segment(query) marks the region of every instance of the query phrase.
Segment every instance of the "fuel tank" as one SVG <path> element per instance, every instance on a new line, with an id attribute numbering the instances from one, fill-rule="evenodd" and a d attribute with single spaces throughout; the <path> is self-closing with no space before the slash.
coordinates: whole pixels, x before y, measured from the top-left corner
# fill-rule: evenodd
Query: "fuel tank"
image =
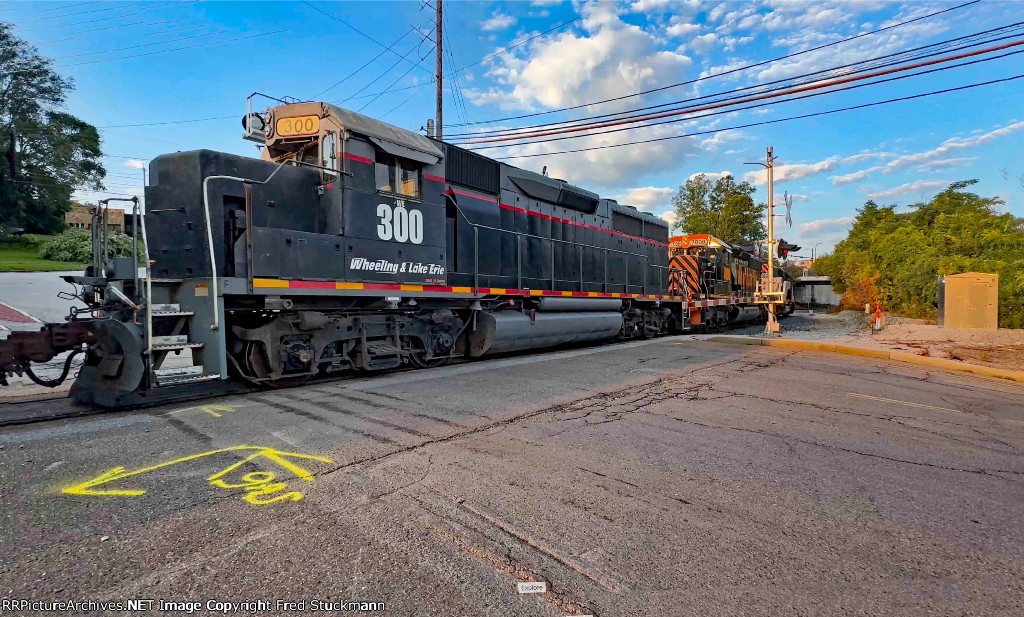
<path id="1" fill-rule="evenodd" d="M 762 309 L 758 306 L 736 306 L 730 313 L 729 323 L 736 323 L 759 320 L 762 315 Z"/>
<path id="2" fill-rule="evenodd" d="M 539 311 L 619 311 L 622 306 L 622 300 L 611 298 L 554 297 L 540 297 L 538 304 Z"/>
<path id="3" fill-rule="evenodd" d="M 471 329 L 466 336 L 468 356 L 477 357 L 488 354 L 554 346 L 562 344 L 611 339 L 618 335 L 623 325 L 623 316 L 617 312 L 558 312 L 548 313 L 538 312 L 533 316 L 517 311 L 481 312 L 477 314 L 475 329 Z"/>

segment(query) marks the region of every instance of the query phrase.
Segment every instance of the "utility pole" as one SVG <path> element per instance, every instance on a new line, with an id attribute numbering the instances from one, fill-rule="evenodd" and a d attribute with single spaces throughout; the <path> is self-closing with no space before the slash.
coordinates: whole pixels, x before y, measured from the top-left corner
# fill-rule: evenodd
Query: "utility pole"
<path id="1" fill-rule="evenodd" d="M 766 328 L 766 334 L 776 334 L 780 331 L 776 313 L 777 305 L 775 301 L 774 260 L 775 254 L 774 219 L 773 207 L 774 203 L 773 149 L 770 145 L 767 149 L 767 158 L 766 162 L 768 199 L 767 225 L 768 267 L 767 292 L 769 301 L 768 306 L 768 322 Z"/>
<path id="2" fill-rule="evenodd" d="M 443 136 L 443 66 L 442 43 L 442 0 L 435 0 L 436 12 L 436 31 L 435 35 L 436 63 L 436 74 L 435 78 L 436 84 L 436 137 L 439 141 Z"/>

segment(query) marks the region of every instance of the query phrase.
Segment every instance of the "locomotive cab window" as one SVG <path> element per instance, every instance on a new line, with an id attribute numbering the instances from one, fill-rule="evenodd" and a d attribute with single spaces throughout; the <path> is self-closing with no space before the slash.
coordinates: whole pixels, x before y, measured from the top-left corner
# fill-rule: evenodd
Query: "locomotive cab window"
<path id="1" fill-rule="evenodd" d="M 317 166 L 319 165 L 319 156 L 318 145 L 315 141 L 302 147 L 300 151 L 297 153 L 296 157 L 300 162 L 308 165 Z"/>
<path id="2" fill-rule="evenodd" d="M 414 198 L 420 198 L 420 164 L 403 159 L 378 150 L 376 154 L 375 169 L 376 185 L 379 192 Z"/>
<path id="3" fill-rule="evenodd" d="M 325 134 L 321 141 L 320 149 L 321 151 L 321 166 L 327 169 L 323 172 L 325 176 L 334 176 L 339 167 L 338 164 L 338 152 L 337 133 L 330 132 Z"/>

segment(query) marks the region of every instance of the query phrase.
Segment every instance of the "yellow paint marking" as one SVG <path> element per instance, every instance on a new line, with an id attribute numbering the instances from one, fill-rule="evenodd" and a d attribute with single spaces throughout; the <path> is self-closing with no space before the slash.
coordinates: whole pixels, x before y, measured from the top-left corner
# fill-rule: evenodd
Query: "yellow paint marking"
<path id="1" fill-rule="evenodd" d="M 269 279 L 257 279 L 259 278 L 253 280 L 253 286 L 263 288 L 288 288 L 289 284 L 287 280 Z"/>
<path id="2" fill-rule="evenodd" d="M 251 472 L 242 476 L 241 483 L 228 481 L 223 478 L 243 465 L 264 456 L 289 471 L 300 480 L 311 481 L 315 478 L 311 473 L 287 459 L 302 459 L 328 463 L 334 462 L 325 457 L 281 451 L 265 447 L 242 445 L 199 453 L 131 471 L 123 467 L 114 467 L 96 477 L 77 485 L 62 489 L 62 493 L 72 495 L 105 496 L 140 496 L 147 492 L 141 489 L 125 489 L 97 488 L 112 482 L 125 479 L 168 467 L 223 453 L 250 450 L 254 453 L 205 479 L 211 486 L 227 489 L 245 489 L 244 500 L 255 505 L 264 505 L 280 501 L 300 501 L 304 495 L 297 491 L 281 493 L 288 486 L 283 482 L 273 482 L 276 478 L 275 472 L 265 471 Z"/>
<path id="3" fill-rule="evenodd" d="M 470 287 L 452 287 L 452 292 L 455 293 L 472 293 L 472 288 Z"/>
<path id="4" fill-rule="evenodd" d="M 533 296 L 541 296 L 545 293 L 544 292 L 543 290 L 530 290 L 530 295 Z"/>
<path id="5" fill-rule="evenodd" d="M 561 291 L 560 293 L 562 297 L 566 296 L 570 296 L 570 298 L 573 294 L 573 292 L 569 291 Z"/>
<path id="6" fill-rule="evenodd" d="M 364 285 L 361 283 L 335 282 L 335 288 L 341 290 L 360 290 L 364 289 Z"/>
<path id="7" fill-rule="evenodd" d="M 424 287 L 421 285 L 400 285 L 400 291 L 407 291 L 420 292 L 424 290 Z"/>
<path id="8" fill-rule="evenodd" d="M 234 412 L 238 408 L 225 405 L 212 404 L 208 405 L 196 406 L 180 409 L 162 414 L 160 415 L 172 415 L 192 410 L 199 410 L 217 418 L 221 417 L 221 412 Z"/>
<path id="9" fill-rule="evenodd" d="M 966 413 L 960 410 L 940 407 L 917 403 L 873 396 L 850 392 L 849 395 L 860 398 L 884 402 L 896 403 L 914 407 L 936 410 L 949 411 L 959 413 Z"/>
<path id="10" fill-rule="evenodd" d="M 600 295 L 599 292 L 587 292 L 588 297 L 597 297 Z"/>

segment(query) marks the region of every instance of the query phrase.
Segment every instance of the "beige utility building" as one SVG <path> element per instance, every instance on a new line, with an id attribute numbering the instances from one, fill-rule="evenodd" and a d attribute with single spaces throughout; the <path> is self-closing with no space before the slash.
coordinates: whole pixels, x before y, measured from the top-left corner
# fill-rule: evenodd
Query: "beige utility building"
<path id="1" fill-rule="evenodd" d="M 73 206 L 71 210 L 65 214 L 64 218 L 68 228 L 81 229 L 92 229 L 92 216 L 87 207 L 77 206 Z M 112 208 L 108 210 L 108 232 L 125 232 L 125 211 L 118 209 Z"/>
<path id="2" fill-rule="evenodd" d="M 938 314 L 939 326 L 945 328 L 989 329 L 994 330 L 998 329 L 998 275 L 972 272 L 940 277 L 939 284 L 939 301 Z"/>

